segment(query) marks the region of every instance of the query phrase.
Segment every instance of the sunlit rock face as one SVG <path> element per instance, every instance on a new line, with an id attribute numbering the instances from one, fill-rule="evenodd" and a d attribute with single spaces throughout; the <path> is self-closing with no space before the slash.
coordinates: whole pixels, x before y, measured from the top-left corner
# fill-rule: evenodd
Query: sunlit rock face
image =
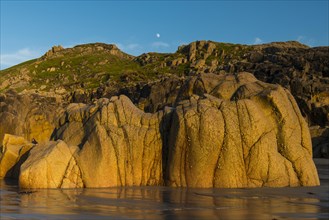
<path id="1" fill-rule="evenodd" d="M 71 104 L 67 108 L 52 136 L 53 141 L 38 145 L 31 150 L 27 159 L 20 168 L 19 183 L 22 188 L 63 188 L 162 185 L 181 187 L 219 187 L 223 188 L 254 187 L 314 186 L 319 184 L 318 175 L 312 159 L 312 147 L 308 128 L 291 94 L 280 86 L 268 84 L 256 80 L 254 76 L 248 73 L 240 73 L 232 75 L 223 75 L 203 74 L 189 78 L 181 89 L 174 107 L 153 113 L 146 113 L 140 110 L 125 96 L 113 97 L 109 99 L 100 99 L 92 105 L 80 104 Z"/>
<path id="2" fill-rule="evenodd" d="M 33 148 L 30 152 L 30 155 L 21 167 L 19 178 L 19 186 L 22 188 L 78 188 L 82 187 L 81 173 L 78 166 L 77 167 L 75 159 L 73 156 L 78 147 L 74 146 L 69 146 L 64 142 L 59 140 L 58 142 L 51 141 L 47 143 L 38 145 Z"/>
<path id="3" fill-rule="evenodd" d="M 96 104 L 91 106 L 83 105 L 71 105 L 68 109 L 67 114 L 63 119 L 62 124 L 59 128 L 56 133 L 55 139 L 61 139 L 70 145 L 76 145 L 81 148 L 74 157 L 81 170 L 83 182 L 85 187 L 104 187 L 117 186 L 150 185 L 158 185 L 162 184 L 162 142 L 160 130 L 161 121 L 165 112 L 160 112 L 153 114 L 143 112 L 134 106 L 128 98 L 124 96 L 112 97 L 112 100 L 104 99 L 99 100 Z"/>
<path id="4" fill-rule="evenodd" d="M 219 76 L 207 74 L 191 79 L 185 88 L 185 95 L 191 99 L 180 102 L 173 113 L 168 148 L 169 156 L 167 161 L 166 184 L 170 186 L 211 187 L 233 188 L 238 187 L 258 187 L 267 186 L 272 187 L 318 185 L 319 181 L 316 169 L 312 160 L 312 149 L 309 131 L 306 123 L 300 113 L 295 101 L 289 92 L 280 86 L 267 84 L 256 80 L 251 74 L 245 73 L 235 75 Z M 201 96 L 194 96 L 190 94 L 198 94 Z"/>

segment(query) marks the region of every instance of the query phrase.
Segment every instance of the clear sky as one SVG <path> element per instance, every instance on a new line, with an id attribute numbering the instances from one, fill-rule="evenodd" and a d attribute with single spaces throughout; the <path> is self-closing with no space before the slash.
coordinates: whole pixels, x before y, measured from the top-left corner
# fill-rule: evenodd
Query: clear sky
<path id="1" fill-rule="evenodd" d="M 251 1 L 246 0 L 236 1 L 186 1 L 90 1 L 83 0 L 67 1 L 60 0 L 36 1 L 29 1 L 1 0 L 1 70 L 26 60 L 39 57 L 54 45 L 61 45 L 65 47 L 71 47 L 75 45 L 94 42 L 115 43 L 124 51 L 133 55 L 138 55 L 145 52 L 174 52 L 179 45 L 198 40 L 209 40 L 245 44 L 254 44 L 281 41 L 296 40 L 311 46 L 328 46 L 328 13 L 329 9 L 328 0 L 292 1 L 265 0 Z"/>

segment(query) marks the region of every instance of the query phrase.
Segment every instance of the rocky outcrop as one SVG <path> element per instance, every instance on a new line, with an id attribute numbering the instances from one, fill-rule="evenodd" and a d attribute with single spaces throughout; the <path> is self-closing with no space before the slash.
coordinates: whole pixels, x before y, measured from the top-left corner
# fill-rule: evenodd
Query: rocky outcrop
<path id="1" fill-rule="evenodd" d="M 0 179 L 5 178 L 18 178 L 20 171 L 20 167 L 27 157 L 30 149 L 33 147 L 33 144 L 29 142 L 25 139 L 22 137 L 12 135 L 8 134 L 5 134 L 1 148 L 0 161 Z"/>
<path id="2" fill-rule="evenodd" d="M 275 84 L 279 84 L 290 91 L 297 102 L 303 116 L 306 120 L 309 126 L 314 128 L 318 126 L 320 130 L 316 133 L 321 133 L 321 130 L 329 126 L 329 89 L 328 85 L 329 81 L 329 52 L 328 47 L 319 47 L 311 48 L 296 41 L 280 42 L 251 46 L 234 44 L 220 43 L 209 41 L 197 41 L 185 46 L 180 47 L 173 57 L 166 57 L 164 63 L 174 72 L 183 67 L 186 69 L 184 75 L 191 75 L 207 73 L 213 73 L 220 75 L 227 73 L 246 71 L 254 74 L 256 78 L 264 82 Z M 148 54 L 148 62 L 159 62 L 159 59 L 153 59 L 152 54 Z M 187 62 L 172 62 L 177 59 L 182 60 L 187 60 Z M 314 155 L 317 157 L 323 155 L 318 153 Z M 326 135 L 321 138 L 326 140 Z M 312 142 L 317 142 L 317 138 Z M 139 59 L 143 59 L 142 55 Z"/>
<path id="3" fill-rule="evenodd" d="M 173 57 L 167 56 L 163 62 L 172 69 L 172 72 L 178 72 L 178 66 L 182 67 L 187 66 L 187 71 L 183 74 L 192 75 L 206 73 L 214 73 L 218 75 L 228 73 L 241 72 L 246 71 L 254 74 L 258 80 L 269 83 L 275 84 L 279 84 L 289 90 L 296 100 L 303 115 L 311 127 L 317 125 L 324 127 L 329 125 L 329 89 L 328 85 L 329 79 L 329 52 L 328 47 L 319 47 L 311 48 L 296 41 L 280 42 L 252 46 L 226 43 L 220 43 L 209 41 L 197 41 L 180 47 Z M 150 63 L 159 63 L 161 59 L 151 53 L 138 58 L 142 64 L 145 56 Z M 189 61 L 183 63 L 171 62 L 177 58 Z"/>
<path id="4" fill-rule="evenodd" d="M 312 159 L 311 139 L 307 125 L 289 91 L 277 85 L 271 85 L 258 81 L 252 74 L 240 73 L 241 74 L 219 76 L 210 74 L 191 77 L 181 89 L 179 97 L 173 108 L 166 108 L 155 113 L 146 113 L 140 110 L 125 96 L 100 99 L 92 105 L 80 104 L 72 104 L 68 106 L 66 112 L 60 120 L 52 138 L 54 142 L 38 145 L 31 150 L 28 158 L 21 167 L 19 182 L 22 188 L 73 187 L 100 187 L 123 186 L 164 185 L 182 187 L 221 187 L 225 188 L 248 187 L 257 187 L 312 186 L 319 185 L 318 175 Z"/>
<path id="5" fill-rule="evenodd" d="M 49 142 L 35 146 L 31 151 L 27 159 L 23 164 L 20 171 L 19 178 L 19 186 L 22 188 L 81 188 L 83 185 L 81 178 L 81 173 L 77 165 L 73 155 L 78 148 L 73 146 L 70 147 L 62 141 L 58 141 L 56 142 Z"/>
<path id="6" fill-rule="evenodd" d="M 81 150 L 75 155 L 77 163 L 81 170 L 85 187 L 102 187 L 121 186 L 144 185 L 158 185 L 162 184 L 162 152 L 161 121 L 165 112 L 160 112 L 153 114 L 145 113 L 134 106 L 128 98 L 124 96 L 112 97 L 111 100 L 105 99 L 100 99 L 94 106 L 78 105 L 69 105 L 67 115 L 62 119 L 61 125 L 52 139 L 60 139 L 71 145 L 79 146 Z"/>
<path id="7" fill-rule="evenodd" d="M 328 48 L 324 47 L 314 48 L 295 48 L 297 47 L 283 48 L 274 46 L 272 47 L 263 48 L 257 52 L 262 55 L 263 60 L 247 68 L 244 68 L 238 63 L 235 68 L 239 71 L 243 70 L 248 71 L 252 71 L 257 78 L 265 82 L 279 84 L 288 89 L 295 98 L 300 108 L 303 115 L 310 126 L 318 125 L 322 127 L 329 125 L 329 89 L 328 85 L 329 79 L 329 53 Z"/>
<path id="8" fill-rule="evenodd" d="M 72 48 L 68 48 L 64 49 L 61 45 L 55 46 L 54 46 L 42 56 L 40 60 L 44 60 L 53 58 L 58 57 L 63 57 L 70 54 L 79 53 L 80 56 L 83 55 L 89 54 L 95 52 L 105 51 L 109 54 L 117 56 L 121 58 L 127 58 L 131 59 L 134 57 L 121 51 L 117 46 L 113 44 L 95 43 L 91 43 L 89 44 L 79 45 Z M 65 64 L 63 63 L 62 67 Z"/>
<path id="9" fill-rule="evenodd" d="M 186 93 L 196 93 L 207 98 L 192 97 L 189 101 L 183 101 L 177 106 L 173 116 L 169 144 L 170 148 L 167 166 L 167 185 L 175 186 L 210 187 L 221 187 L 225 188 L 236 187 L 285 186 L 314 185 L 319 184 L 315 167 L 312 160 L 312 150 L 309 132 L 307 125 L 300 113 L 296 103 L 288 91 L 279 86 L 266 84 L 256 80 L 251 74 L 243 73 L 235 76 L 230 75 L 220 77 L 208 74 L 197 78 L 192 78 L 186 89 Z"/>
<path id="10" fill-rule="evenodd" d="M 60 102 L 53 97 L 41 96 L 37 94 L 18 94 L 12 90 L 0 95 L 0 141 L 2 141 L 6 133 L 22 136 L 31 142 L 34 138 L 38 143 L 49 141 L 51 135 L 56 125 L 56 119 L 63 111 L 61 100 Z"/>
<path id="11" fill-rule="evenodd" d="M 64 50 L 64 48 L 60 45 L 56 46 L 54 46 L 49 50 L 45 53 L 43 57 L 44 59 L 52 57 L 59 53 L 59 52 Z"/>
<path id="12" fill-rule="evenodd" d="M 124 95 L 130 98 L 131 100 L 137 107 L 146 112 L 154 113 L 160 110 L 162 110 L 166 107 L 173 107 L 175 104 L 180 94 L 181 87 L 185 82 L 184 78 L 175 77 L 173 74 L 169 77 L 164 77 L 157 81 L 150 83 L 144 84 L 140 84 L 136 86 L 122 88 L 117 92 L 113 94 L 117 96 Z M 110 95 L 103 95 L 106 97 L 111 97 L 111 93 Z"/>

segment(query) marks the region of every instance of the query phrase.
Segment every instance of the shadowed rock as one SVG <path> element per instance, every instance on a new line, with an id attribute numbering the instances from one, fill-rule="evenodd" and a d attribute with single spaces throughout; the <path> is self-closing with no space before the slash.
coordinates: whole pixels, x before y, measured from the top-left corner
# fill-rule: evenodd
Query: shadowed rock
<path id="1" fill-rule="evenodd" d="M 15 91 L 11 90 L 0 95 L 0 139 L 1 143 L 6 133 L 21 136 L 22 136 L 29 141 L 35 140 L 40 143 L 49 141 L 51 135 L 55 127 L 57 115 L 61 115 L 63 111 L 62 104 L 62 100 L 56 100 L 56 97 L 46 97 L 35 94 L 17 94 Z"/>
<path id="2" fill-rule="evenodd" d="M 29 142 L 22 137 L 17 136 L 8 134 L 5 134 L 4 136 L 0 154 L 0 178 L 15 178 L 17 179 L 19 175 L 19 170 L 22 163 L 26 160 L 28 152 L 33 146 L 33 144 Z"/>

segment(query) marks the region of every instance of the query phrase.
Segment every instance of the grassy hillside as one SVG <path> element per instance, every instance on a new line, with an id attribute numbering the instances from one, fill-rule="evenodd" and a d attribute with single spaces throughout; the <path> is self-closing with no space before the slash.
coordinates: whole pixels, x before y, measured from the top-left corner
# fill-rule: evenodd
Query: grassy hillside
<path id="1" fill-rule="evenodd" d="M 19 92 L 25 90 L 39 90 L 50 91 L 63 86 L 67 91 L 71 91 L 77 88 L 91 89 L 96 88 L 103 84 L 109 83 L 126 84 L 142 81 L 151 81 L 161 76 L 168 74 L 174 74 L 179 76 L 186 75 L 205 66 L 218 65 L 227 61 L 227 59 L 239 59 L 250 47 L 239 45 L 209 42 L 204 42 L 201 47 L 191 48 L 191 45 L 181 46 L 176 53 L 168 54 L 153 53 L 143 54 L 139 57 L 135 57 L 124 53 L 118 49 L 115 45 L 109 45 L 100 43 L 81 45 L 71 48 L 66 49 L 59 47 L 54 47 L 43 56 L 37 59 L 28 61 L 4 70 L 0 71 L 0 91 L 4 91 L 9 89 L 13 89 Z"/>

